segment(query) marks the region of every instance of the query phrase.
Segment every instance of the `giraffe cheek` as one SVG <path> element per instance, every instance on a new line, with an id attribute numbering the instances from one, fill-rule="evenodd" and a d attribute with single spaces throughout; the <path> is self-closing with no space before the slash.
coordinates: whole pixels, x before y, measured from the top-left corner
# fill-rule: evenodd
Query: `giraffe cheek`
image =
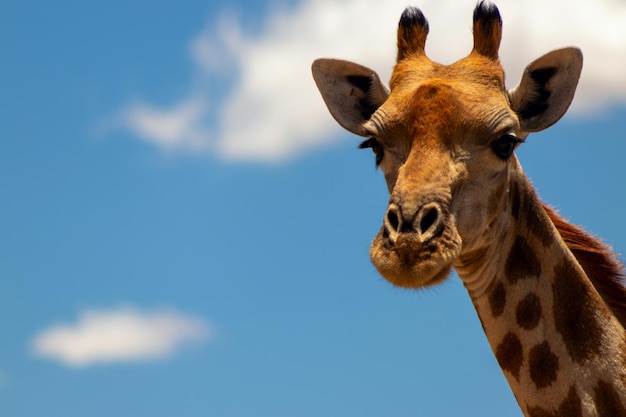
<path id="1" fill-rule="evenodd" d="M 474 242 L 480 239 L 484 233 L 488 230 L 484 207 L 480 204 L 476 203 L 469 204 L 462 200 L 460 200 L 453 211 L 457 230 L 463 241 L 464 249 L 468 249 L 472 247 Z"/>
<path id="2" fill-rule="evenodd" d="M 454 206 L 453 214 L 458 232 L 463 242 L 463 252 L 468 252 L 483 246 L 497 237 L 497 233 L 504 227 L 505 220 L 502 216 L 490 215 L 489 200 L 478 198 L 473 198 L 471 204 L 462 198 L 456 201 L 453 200 Z"/>

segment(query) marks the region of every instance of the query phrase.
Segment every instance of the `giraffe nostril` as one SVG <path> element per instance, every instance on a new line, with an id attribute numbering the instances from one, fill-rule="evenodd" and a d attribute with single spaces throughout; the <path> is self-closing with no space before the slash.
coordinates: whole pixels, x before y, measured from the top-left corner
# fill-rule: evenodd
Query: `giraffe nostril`
<path id="1" fill-rule="evenodd" d="M 436 207 L 430 207 L 426 211 L 422 216 L 420 220 L 419 225 L 421 233 L 424 233 L 430 229 L 436 223 L 439 216 L 439 213 Z"/>
<path id="2" fill-rule="evenodd" d="M 438 232 L 442 223 L 441 208 L 437 202 L 430 202 L 420 207 L 417 212 L 409 216 L 404 213 L 405 209 L 395 204 L 391 204 L 388 209 L 385 216 L 383 237 L 394 240 L 400 235 L 405 235 L 417 234 L 420 241 L 426 241 L 434 237 Z"/>
<path id="3" fill-rule="evenodd" d="M 390 226 L 392 227 L 394 231 L 398 231 L 399 225 L 399 219 L 395 211 L 390 209 L 387 213 L 387 219 L 388 221 Z"/>

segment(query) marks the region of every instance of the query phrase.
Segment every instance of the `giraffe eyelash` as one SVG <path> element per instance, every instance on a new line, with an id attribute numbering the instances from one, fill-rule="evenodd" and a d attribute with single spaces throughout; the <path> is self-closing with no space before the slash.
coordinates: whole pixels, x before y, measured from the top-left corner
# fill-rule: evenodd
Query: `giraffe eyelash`
<path id="1" fill-rule="evenodd" d="M 364 141 L 359 145 L 359 149 L 371 148 L 373 153 L 375 154 L 375 159 L 377 169 L 382 161 L 384 154 L 383 148 L 379 142 L 374 138 L 372 137 Z"/>

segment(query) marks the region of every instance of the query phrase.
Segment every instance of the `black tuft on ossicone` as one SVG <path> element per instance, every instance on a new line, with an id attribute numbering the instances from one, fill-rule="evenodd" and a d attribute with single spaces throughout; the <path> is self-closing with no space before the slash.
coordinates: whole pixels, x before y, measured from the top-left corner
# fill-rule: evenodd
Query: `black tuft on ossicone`
<path id="1" fill-rule="evenodd" d="M 501 24 L 501 17 L 498 9 L 496 5 L 487 0 L 481 0 L 477 5 L 474 11 L 473 20 L 475 23 L 479 21 L 488 22 L 494 20 L 498 20 Z"/>
<path id="2" fill-rule="evenodd" d="M 417 7 L 409 6 L 404 11 L 401 16 L 399 24 L 401 28 L 409 28 L 415 25 L 418 25 L 424 28 L 428 31 L 428 22 L 425 17 L 421 10 Z"/>
<path id="3" fill-rule="evenodd" d="M 492 59 L 498 59 L 498 51 L 502 34 L 502 20 L 498 9 L 494 4 L 487 0 L 481 0 L 477 5 L 474 11 L 473 20 L 474 44 L 474 50 L 483 56 Z"/>
<path id="4" fill-rule="evenodd" d="M 413 7 L 407 7 L 402 14 L 398 26 L 398 36 L 397 43 L 398 49 L 397 60 L 398 62 L 410 56 L 419 56 L 424 55 L 424 50 L 426 38 L 429 30 L 428 22 L 419 8 Z"/>

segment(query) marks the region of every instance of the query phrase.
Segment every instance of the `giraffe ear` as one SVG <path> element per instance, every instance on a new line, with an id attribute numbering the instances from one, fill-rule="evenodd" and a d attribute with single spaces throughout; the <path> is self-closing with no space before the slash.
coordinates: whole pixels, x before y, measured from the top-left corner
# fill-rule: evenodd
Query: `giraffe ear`
<path id="1" fill-rule="evenodd" d="M 379 76 L 372 70 L 363 66 L 347 61 L 331 59 L 317 59 L 312 65 L 313 77 L 326 105 L 332 115 L 339 124 L 349 131 L 361 136 L 371 136 L 363 126 L 380 105 L 389 97 L 389 90 L 380 80 Z"/>
<path id="2" fill-rule="evenodd" d="M 582 68 L 583 59 L 581 51 L 577 48 L 565 48 L 553 51 L 537 59 L 527 66 L 519 84 L 508 92 L 512 109 L 518 114 L 522 129 L 527 132 L 533 132 L 540 131 L 550 126 L 560 119 L 569 107 L 572 101 Z"/>

